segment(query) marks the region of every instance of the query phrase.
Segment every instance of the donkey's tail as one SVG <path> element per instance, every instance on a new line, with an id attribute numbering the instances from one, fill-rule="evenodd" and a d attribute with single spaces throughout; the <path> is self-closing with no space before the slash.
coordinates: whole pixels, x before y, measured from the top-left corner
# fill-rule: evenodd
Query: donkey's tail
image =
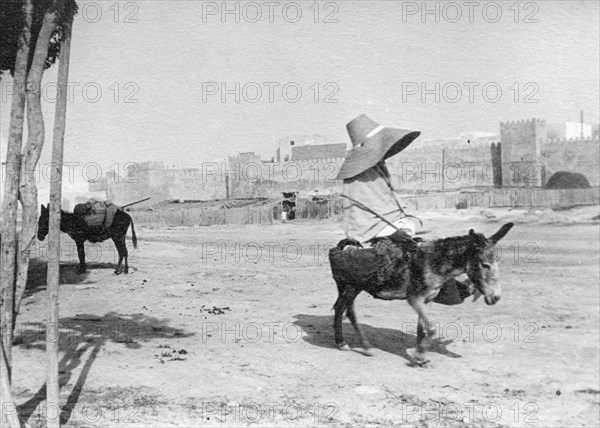
<path id="1" fill-rule="evenodd" d="M 131 220 L 132 238 L 132 242 L 133 244 L 135 249 L 137 249 L 137 239 L 134 227 L 134 223 L 132 218 Z"/>

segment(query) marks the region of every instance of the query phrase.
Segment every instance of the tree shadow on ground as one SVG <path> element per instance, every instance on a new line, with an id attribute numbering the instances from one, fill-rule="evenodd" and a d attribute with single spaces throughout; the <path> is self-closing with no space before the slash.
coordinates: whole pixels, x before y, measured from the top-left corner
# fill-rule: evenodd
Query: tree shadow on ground
<path id="1" fill-rule="evenodd" d="M 26 284 L 26 289 L 28 290 L 46 286 L 47 274 L 47 260 L 44 259 L 32 258 L 29 263 L 27 283 Z M 61 284 L 74 284 L 82 282 L 86 279 L 87 274 L 78 274 L 77 271 L 78 265 L 74 265 L 72 262 L 60 262 L 60 273 L 59 280 Z"/>
<path id="2" fill-rule="evenodd" d="M 92 284 L 96 282 L 88 279 L 90 271 L 102 269 L 109 269 L 116 270 L 117 263 L 93 262 L 87 263 L 87 272 L 82 274 L 78 273 L 79 262 L 73 262 L 69 261 L 65 262 L 61 261 L 59 268 L 59 284 Z M 23 297 L 27 298 L 39 292 L 46 290 L 47 282 L 47 261 L 42 259 L 32 258 L 29 263 L 28 274 L 25 292 Z M 130 272 L 135 272 L 136 269 L 129 266 Z"/>
<path id="3" fill-rule="evenodd" d="M 411 364 L 416 364 L 416 360 L 409 354 L 407 350 L 416 348 L 416 335 L 393 329 L 375 327 L 359 322 L 364 333 L 371 343 L 372 347 L 404 358 Z M 293 322 L 307 334 L 302 339 L 313 345 L 338 350 L 334 340 L 333 321 L 333 316 L 320 316 L 305 314 L 298 314 L 293 317 L 298 320 Z M 461 358 L 462 356 L 446 349 L 447 345 L 454 342 L 450 340 L 444 340 L 443 338 L 432 341 L 427 352 L 438 353 L 451 358 Z M 343 322 L 342 329 L 345 341 L 353 348 L 360 348 L 360 340 L 350 322 Z M 416 322 L 410 326 L 416 331 Z"/>
<path id="4" fill-rule="evenodd" d="M 110 312 L 104 315 L 83 314 L 72 317 L 61 318 L 59 322 L 59 352 L 64 353 L 59 363 L 59 388 L 69 385 L 76 370 L 81 370 L 74 380 L 73 386 L 64 403 L 58 404 L 61 410 L 60 417 L 61 424 L 67 424 L 78 402 L 91 367 L 104 345 L 110 342 L 123 344 L 126 348 L 137 349 L 142 347 L 141 343 L 145 343 L 155 339 L 186 338 L 195 334 L 167 326 L 168 320 L 151 317 L 141 314 L 123 315 Z M 34 349 L 45 350 L 46 344 L 45 323 L 40 323 L 19 324 L 20 330 L 15 331 L 15 344 L 26 349 Z M 26 401 L 17 407 L 20 415 L 25 422 L 32 416 L 40 404 L 46 400 L 46 387 L 45 385 Z"/>
<path id="5" fill-rule="evenodd" d="M 46 290 L 47 282 L 47 261 L 42 259 L 35 258 L 31 258 L 29 262 L 28 273 L 24 297 L 29 297 L 38 292 Z M 68 262 L 61 262 L 59 268 L 59 284 L 78 284 L 86 282 L 88 275 L 87 273 L 79 274 L 77 272 L 78 265 L 74 265 Z"/>

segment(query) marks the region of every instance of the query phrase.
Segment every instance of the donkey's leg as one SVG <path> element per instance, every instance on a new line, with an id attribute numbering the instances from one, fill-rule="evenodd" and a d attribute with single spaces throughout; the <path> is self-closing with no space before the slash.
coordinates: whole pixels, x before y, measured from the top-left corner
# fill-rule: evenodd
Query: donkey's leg
<path id="1" fill-rule="evenodd" d="M 124 236 L 122 242 L 124 253 L 124 274 L 128 274 L 128 252 L 126 242 L 126 236 Z"/>
<path id="2" fill-rule="evenodd" d="M 426 351 L 429 344 L 428 339 L 429 336 L 427 332 L 427 327 L 423 321 L 424 320 L 419 316 L 417 326 L 417 352 L 420 354 L 424 354 Z"/>
<path id="3" fill-rule="evenodd" d="M 118 275 L 119 274 L 121 273 L 121 268 L 123 260 L 126 257 L 127 253 L 126 245 L 120 237 L 112 237 L 112 239 L 117 249 L 119 257 L 117 267 L 114 273 Z"/>
<path id="4" fill-rule="evenodd" d="M 350 348 L 343 338 L 342 325 L 342 320 L 343 314 L 347 305 L 346 300 L 345 293 L 340 290 L 340 293 L 334 305 L 334 339 L 337 345 L 340 349 L 345 351 L 350 350 Z"/>
<path id="5" fill-rule="evenodd" d="M 408 302 L 418 315 L 417 336 L 417 344 L 415 358 L 422 364 L 426 363 L 425 354 L 429 344 L 429 339 L 435 335 L 435 329 L 427 317 L 425 305 L 423 296 L 408 298 Z"/>
<path id="6" fill-rule="evenodd" d="M 368 339 L 357 322 L 356 315 L 354 311 L 354 299 L 357 297 L 355 296 L 348 302 L 346 313 L 352 324 L 355 330 L 359 336 L 363 350 L 363 353 L 368 356 L 374 355 L 370 352 L 371 345 Z"/>
<path id="7" fill-rule="evenodd" d="M 427 327 L 422 317 L 419 316 L 417 326 L 417 344 L 415 352 L 413 356 L 417 363 L 422 366 L 429 362 L 425 354 L 428 349 L 429 345 L 429 337 L 427 331 Z"/>
<path id="8" fill-rule="evenodd" d="M 125 244 L 124 266 L 124 274 L 128 274 L 128 252 Z"/>
<path id="9" fill-rule="evenodd" d="M 84 241 L 79 241 L 79 239 L 76 243 L 79 261 L 80 262 L 78 270 L 79 271 L 77 272 L 81 274 L 86 272 L 87 266 L 86 268 L 85 256 L 85 252 Z"/>
<path id="10" fill-rule="evenodd" d="M 415 311 L 419 317 L 419 325 L 422 325 L 422 327 L 427 336 L 435 334 L 435 330 L 427 315 L 424 301 L 425 299 L 420 296 L 408 298 L 408 303 Z"/>

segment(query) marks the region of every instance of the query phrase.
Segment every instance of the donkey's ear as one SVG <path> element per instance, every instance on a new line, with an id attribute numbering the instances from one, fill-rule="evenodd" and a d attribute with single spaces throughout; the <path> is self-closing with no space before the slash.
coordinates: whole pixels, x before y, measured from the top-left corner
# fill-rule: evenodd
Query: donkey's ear
<path id="1" fill-rule="evenodd" d="M 476 234 L 473 229 L 470 229 L 469 232 L 469 236 L 474 237 L 476 236 Z"/>
<path id="2" fill-rule="evenodd" d="M 490 242 L 492 242 L 492 244 L 495 244 L 507 234 L 514 225 L 512 222 L 506 224 L 499 229 L 496 233 L 489 238 Z"/>

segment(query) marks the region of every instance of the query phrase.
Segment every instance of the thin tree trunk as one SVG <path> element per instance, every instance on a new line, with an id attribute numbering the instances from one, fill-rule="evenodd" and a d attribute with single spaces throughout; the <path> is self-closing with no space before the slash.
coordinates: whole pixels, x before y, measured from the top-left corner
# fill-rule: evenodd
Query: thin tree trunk
<path id="1" fill-rule="evenodd" d="M 41 105 L 41 83 L 48 52 L 49 43 L 57 25 L 56 19 L 57 15 L 56 8 L 51 6 L 52 12 L 45 13 L 44 22 L 39 33 L 30 70 L 28 74 L 27 89 L 27 112 L 28 140 L 25 146 L 22 160 L 19 192 L 22 208 L 22 226 L 19 238 L 19 243 L 17 257 L 17 272 L 14 307 L 16 317 L 26 285 L 31 246 L 34 242 L 37 226 L 38 203 L 35 171 L 44 142 L 45 134 L 45 128 Z"/>
<path id="2" fill-rule="evenodd" d="M 4 198 L 2 208 L 2 218 L 0 222 L 1 247 L 0 280 L 0 331 L 3 343 L 7 366 L 7 372 L 10 380 L 12 361 L 12 331 L 14 323 L 13 317 L 16 265 L 17 235 L 16 234 L 19 184 L 21 159 L 20 155 L 23 136 L 24 117 L 26 96 L 25 91 L 33 9 L 32 0 L 25 0 L 25 22 L 19 42 L 19 48 L 16 55 L 14 76 L 13 83 L 14 87 L 12 99 L 6 162 L 7 160 L 7 180 L 4 187 Z"/>
<path id="3" fill-rule="evenodd" d="M 8 371 L 8 364 L 3 343 L 0 343 L 1 350 L 0 363 L 0 409 L 2 409 L 1 417 L 2 419 L 2 424 L 8 428 L 20 428 L 21 424 L 17 412 L 16 404 L 12 395 L 11 386 Z"/>
<path id="4" fill-rule="evenodd" d="M 60 258 L 60 226 L 62 191 L 62 171 L 68 88 L 67 89 L 69 65 L 72 19 L 68 22 L 63 22 L 63 37 L 61 44 L 57 85 L 58 89 L 54 128 L 53 132 L 52 163 L 53 177 L 50 187 L 49 218 L 49 237 L 47 283 L 48 303 L 48 321 L 46 337 L 47 367 L 46 378 L 47 403 L 59 403 L 59 280 Z M 60 427 L 60 416 L 56 419 L 52 419 L 47 414 L 47 428 Z"/>

